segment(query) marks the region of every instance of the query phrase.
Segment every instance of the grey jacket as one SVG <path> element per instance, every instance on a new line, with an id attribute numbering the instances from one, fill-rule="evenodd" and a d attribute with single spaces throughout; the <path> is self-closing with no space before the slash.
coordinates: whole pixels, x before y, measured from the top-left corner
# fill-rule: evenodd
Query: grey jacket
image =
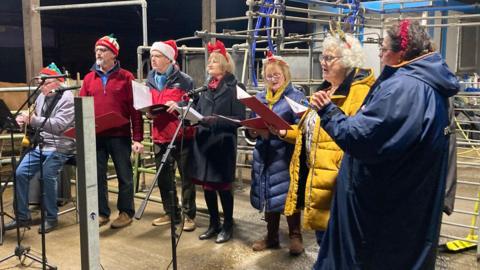
<path id="1" fill-rule="evenodd" d="M 45 124 L 40 134 L 43 138 L 44 146 L 44 150 L 52 150 L 67 154 L 73 154 L 75 149 L 75 144 L 74 139 L 62 135 L 69 128 L 74 126 L 74 107 L 73 94 L 69 91 L 65 91 L 53 110 L 49 118 Z M 42 112 L 46 110 L 46 106 L 52 102 L 54 96 L 47 97 L 41 93 L 36 100 L 35 114 L 36 116 L 32 119 L 30 124 L 34 128 L 39 128 L 45 119 Z"/>

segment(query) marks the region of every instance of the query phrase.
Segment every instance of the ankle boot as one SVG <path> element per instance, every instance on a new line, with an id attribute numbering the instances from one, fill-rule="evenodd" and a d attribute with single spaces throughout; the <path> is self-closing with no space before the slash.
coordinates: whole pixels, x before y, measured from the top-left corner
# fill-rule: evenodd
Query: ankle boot
<path id="1" fill-rule="evenodd" d="M 217 243 L 217 244 L 226 242 L 230 240 L 232 238 L 233 234 L 233 223 L 225 223 L 224 221 L 224 224 L 221 230 L 218 234 L 215 242 Z"/>
<path id="2" fill-rule="evenodd" d="M 203 233 L 199 236 L 200 241 L 201 240 L 204 240 L 212 238 L 218 234 L 221 230 L 221 228 L 219 224 L 215 225 L 211 223 L 210 222 L 209 228 Z"/>
<path id="3" fill-rule="evenodd" d="M 304 252 L 303 241 L 301 231 L 301 219 L 300 212 L 298 212 L 291 216 L 287 216 L 287 221 L 289 229 L 290 246 L 289 249 L 290 250 L 290 254 L 295 256 L 299 255 Z"/>
<path id="4" fill-rule="evenodd" d="M 204 190 L 204 193 L 205 199 L 210 217 L 210 221 L 209 228 L 202 234 L 199 237 L 200 240 L 203 240 L 211 238 L 215 236 L 220 232 L 221 228 L 220 223 L 220 219 L 218 209 L 218 205 L 216 191 L 212 191 Z"/>
<path id="5" fill-rule="evenodd" d="M 270 212 L 265 212 L 265 219 L 267 223 L 267 234 L 265 238 L 258 240 L 253 243 L 252 248 L 255 251 L 262 251 L 266 249 L 274 249 L 280 247 L 279 242 L 279 234 L 278 236 L 280 217 L 280 213 Z"/>

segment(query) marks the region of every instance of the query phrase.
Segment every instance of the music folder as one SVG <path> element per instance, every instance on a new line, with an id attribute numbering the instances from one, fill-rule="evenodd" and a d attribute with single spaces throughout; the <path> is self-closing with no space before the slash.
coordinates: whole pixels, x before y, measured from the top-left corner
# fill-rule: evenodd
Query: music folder
<path id="1" fill-rule="evenodd" d="M 289 123 L 275 113 L 263 103 L 259 101 L 256 97 L 249 94 L 244 90 L 237 85 L 237 99 L 257 114 L 259 118 L 260 118 L 266 123 L 272 126 L 278 130 L 287 130 L 292 129 Z M 250 120 L 253 121 L 259 121 L 257 120 Z M 266 129 L 266 124 L 265 127 Z"/>
<path id="2" fill-rule="evenodd" d="M 121 127 L 122 126 L 130 123 L 129 119 L 128 119 L 116 112 L 112 111 L 105 114 L 101 115 L 95 117 L 95 130 L 96 134 L 98 134 L 113 128 Z M 64 132 L 64 136 L 69 136 L 67 137 L 75 138 L 76 137 L 75 128 L 70 128 Z"/>

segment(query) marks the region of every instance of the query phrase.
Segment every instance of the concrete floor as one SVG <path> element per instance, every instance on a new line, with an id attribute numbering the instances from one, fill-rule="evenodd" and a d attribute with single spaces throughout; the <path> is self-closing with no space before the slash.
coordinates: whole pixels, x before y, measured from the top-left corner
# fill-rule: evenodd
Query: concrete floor
<path id="1" fill-rule="evenodd" d="M 184 232 L 181 236 L 177 252 L 178 269 L 252 269 L 311 269 L 318 252 L 313 232 L 304 232 L 304 239 L 306 251 L 302 256 L 293 257 L 288 254 L 288 240 L 286 220 L 282 217 L 281 224 L 281 249 L 262 252 L 253 252 L 250 247 L 253 241 L 264 236 L 266 228 L 262 215 L 250 206 L 248 184 L 241 183 L 236 186 L 235 197 L 235 210 L 234 215 L 236 224 L 233 241 L 222 244 L 216 244 L 213 240 L 199 241 L 198 236 L 208 227 L 208 218 L 202 192 L 197 190 L 197 201 L 199 209 L 199 213 L 196 220 L 199 227 L 193 232 Z M 100 228 L 100 253 L 101 263 L 104 269 L 167 269 L 171 259 L 171 243 L 169 226 L 161 227 L 152 227 L 150 222 L 162 212 L 161 204 L 150 202 L 141 221 L 134 221 L 131 226 L 121 229 L 115 230 L 105 226 Z M 56 266 L 60 269 L 80 269 L 80 253 L 79 228 L 73 212 L 64 215 L 59 218 L 59 228 L 46 235 L 46 246 L 48 262 Z M 437 262 L 437 269 L 479 269 L 480 264 L 476 262 L 475 250 L 456 254 L 439 254 Z M 32 226 L 32 230 L 24 231 L 22 244 L 33 248 L 31 254 L 41 256 L 41 240 L 37 230 L 38 226 Z M 28 259 L 23 262 L 25 266 L 21 265 L 16 256 L 0 264 L 0 270 L 11 269 L 41 269 L 41 265 Z M 15 231 L 10 231 L 5 234 L 4 244 L 0 248 L 0 259 L 14 252 L 16 244 L 16 236 Z M 11 206 L 11 192 L 9 188 L 4 195 L 6 210 L 10 212 Z M 110 206 L 115 210 L 116 194 L 110 194 Z M 140 200 L 136 200 L 136 206 L 140 205 Z M 112 217 L 116 217 L 117 213 L 113 212 Z M 63 208 L 68 208 L 72 204 L 68 204 Z M 158 195 L 158 188 L 154 194 Z"/>

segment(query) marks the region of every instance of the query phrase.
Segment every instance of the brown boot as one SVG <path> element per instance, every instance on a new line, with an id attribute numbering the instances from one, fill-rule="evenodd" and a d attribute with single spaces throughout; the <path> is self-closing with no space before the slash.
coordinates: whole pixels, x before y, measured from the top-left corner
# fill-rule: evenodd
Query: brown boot
<path id="1" fill-rule="evenodd" d="M 298 212 L 291 216 L 287 216 L 287 221 L 289 229 L 290 247 L 289 246 L 290 254 L 295 256 L 299 255 L 304 252 L 303 241 L 301 231 L 301 217 L 300 212 Z"/>
<path id="2" fill-rule="evenodd" d="M 279 242 L 279 234 L 278 236 L 280 217 L 280 213 L 271 212 L 269 213 L 265 212 L 265 219 L 267 223 L 267 236 L 263 239 L 255 241 L 251 248 L 255 251 L 262 251 L 266 249 L 274 249 L 280 247 Z"/>
<path id="3" fill-rule="evenodd" d="M 111 228 L 116 229 L 125 227 L 131 224 L 132 223 L 132 219 L 128 214 L 124 212 L 120 212 L 118 217 L 111 223 Z"/>

